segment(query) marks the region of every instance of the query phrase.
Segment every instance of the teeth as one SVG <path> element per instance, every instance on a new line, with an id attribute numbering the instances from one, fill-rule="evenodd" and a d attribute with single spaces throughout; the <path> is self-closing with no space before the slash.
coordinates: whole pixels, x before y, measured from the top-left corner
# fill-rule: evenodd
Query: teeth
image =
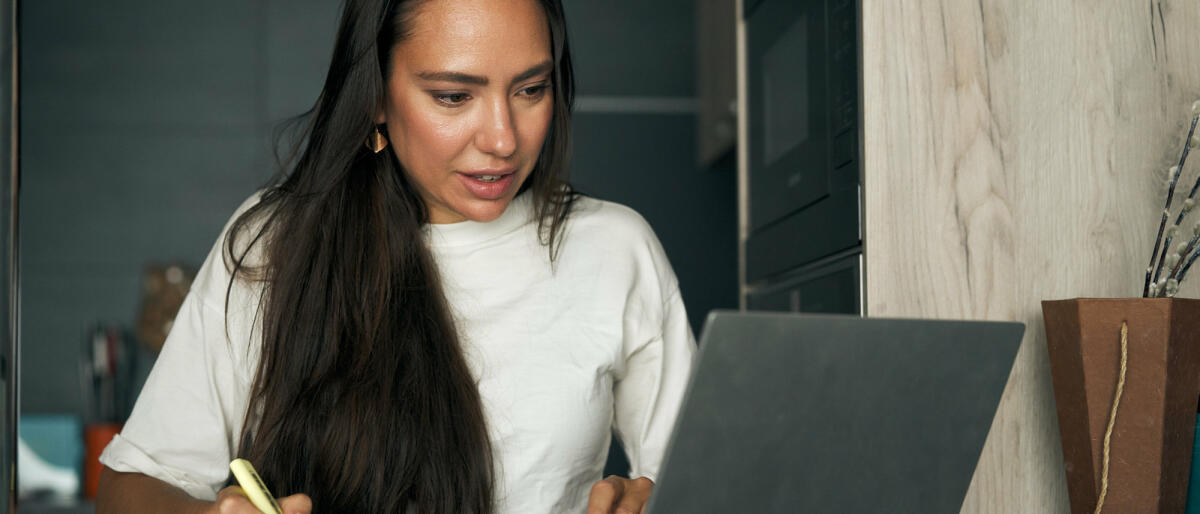
<path id="1" fill-rule="evenodd" d="M 499 180 L 501 176 L 495 175 L 481 175 L 474 177 L 478 180 L 485 182 L 493 182 Z"/>

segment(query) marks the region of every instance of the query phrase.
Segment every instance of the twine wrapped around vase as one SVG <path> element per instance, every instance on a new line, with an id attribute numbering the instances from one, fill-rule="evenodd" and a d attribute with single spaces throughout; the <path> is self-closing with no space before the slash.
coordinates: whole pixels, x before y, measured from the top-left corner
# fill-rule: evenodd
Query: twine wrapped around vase
<path id="1" fill-rule="evenodd" d="M 1128 328 L 1127 321 L 1122 321 L 1120 342 L 1121 354 L 1119 375 L 1109 420 L 1103 441 L 1101 488 L 1096 508 L 1094 514 L 1101 514 L 1108 488 L 1108 482 L 1111 438 L 1125 384 L 1128 359 Z"/>

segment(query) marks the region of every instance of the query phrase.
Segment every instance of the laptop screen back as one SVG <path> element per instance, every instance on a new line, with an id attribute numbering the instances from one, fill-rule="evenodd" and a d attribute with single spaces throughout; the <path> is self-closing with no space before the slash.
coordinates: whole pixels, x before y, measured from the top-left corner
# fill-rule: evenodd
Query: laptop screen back
<path id="1" fill-rule="evenodd" d="M 650 507 L 651 513 L 736 512 L 776 513 L 829 512 L 955 513 L 959 512 L 1025 329 L 1018 323 L 878 319 L 787 314 L 713 312 L 706 325 L 697 364 Z"/>

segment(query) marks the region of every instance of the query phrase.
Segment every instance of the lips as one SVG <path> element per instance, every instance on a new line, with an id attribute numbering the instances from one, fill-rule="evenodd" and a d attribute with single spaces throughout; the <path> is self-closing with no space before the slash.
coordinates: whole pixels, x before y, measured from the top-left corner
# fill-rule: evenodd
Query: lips
<path id="1" fill-rule="evenodd" d="M 466 171 L 457 173 L 460 181 L 471 194 L 482 200 L 496 200 L 504 197 L 515 181 L 515 169 L 486 169 Z"/>
<path id="2" fill-rule="evenodd" d="M 458 171 L 461 174 L 473 177 L 490 176 L 501 176 L 511 174 L 517 172 L 516 168 L 485 168 L 476 170 Z"/>

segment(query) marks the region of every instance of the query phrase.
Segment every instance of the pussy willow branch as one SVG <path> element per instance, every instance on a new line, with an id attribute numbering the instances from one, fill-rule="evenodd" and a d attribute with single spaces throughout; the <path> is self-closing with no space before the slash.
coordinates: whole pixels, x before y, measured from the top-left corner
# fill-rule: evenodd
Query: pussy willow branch
<path id="1" fill-rule="evenodd" d="M 1163 209 L 1160 224 L 1155 244 L 1152 248 L 1151 260 L 1146 269 L 1144 289 L 1143 290 L 1143 297 L 1149 297 L 1149 289 L 1152 282 L 1152 277 L 1156 262 L 1159 248 L 1162 241 L 1162 236 L 1165 229 L 1165 225 L 1169 215 L 1168 210 Z M 1168 199 L 1169 206 L 1171 196 L 1169 194 Z M 1174 184 L 1172 184 L 1171 189 L 1173 193 Z"/>
<path id="2" fill-rule="evenodd" d="M 1174 192 L 1179 178 L 1183 173 L 1184 167 L 1190 148 L 1190 143 L 1195 131 L 1200 115 L 1194 115 L 1191 121 L 1189 130 L 1186 138 L 1177 169 L 1169 185 L 1166 203 L 1161 219 L 1157 238 L 1152 251 L 1152 255 L 1144 286 L 1143 297 L 1148 296 L 1150 282 L 1158 283 L 1163 267 L 1167 252 L 1171 245 L 1172 237 L 1168 236 L 1164 242 L 1162 238 L 1172 203 Z M 1191 190 L 1188 199 L 1193 198 L 1200 187 L 1200 176 Z M 1175 225 L 1177 226 L 1186 214 L 1183 210 L 1178 217 Z M 1153 278 L 1150 273 L 1150 269 L 1154 269 Z M 1158 250 L 1161 243 L 1161 251 Z"/>
<path id="3" fill-rule="evenodd" d="M 1200 187 L 1200 176 L 1199 174 L 1184 202 L 1184 208 L 1180 210 L 1174 224 L 1177 230 L 1182 230 L 1182 223 L 1184 219 L 1190 212 L 1189 205 L 1194 205 L 1194 199 Z M 1184 166 L 1191 147 L 1191 141 L 1196 129 L 1197 123 L 1200 119 L 1200 114 L 1193 117 L 1178 166 L 1178 170 L 1176 173 L 1176 180 L 1183 174 Z M 1164 245 L 1164 252 L 1170 249 L 1172 238 L 1169 234 Z M 1190 251 L 1191 245 L 1189 245 L 1189 250 L 1182 253 L 1180 258 L 1187 257 Z M 1155 275 L 1155 280 L 1157 280 L 1159 274 L 1157 271 Z M 1164 263 L 1160 260 L 1159 264 L 1160 268 Z"/>
<path id="4" fill-rule="evenodd" d="M 1181 257 L 1180 261 L 1173 267 L 1167 278 L 1169 279 L 1173 278 L 1178 280 L 1182 279 L 1180 271 L 1189 255 L 1194 251 L 1198 242 L 1200 242 L 1200 233 L 1192 237 L 1187 244 L 1186 248 L 1180 253 Z"/>
<path id="5" fill-rule="evenodd" d="M 1181 285 L 1188 271 L 1200 255 L 1200 251 L 1196 251 L 1188 258 L 1186 263 L 1181 270 L 1179 274 L 1177 279 L 1177 283 Z"/>
<path id="6" fill-rule="evenodd" d="M 1159 275 L 1166 252 L 1172 239 L 1172 235 L 1168 233 L 1164 243 L 1163 237 L 1169 215 L 1170 206 L 1177 180 L 1178 173 L 1176 173 L 1169 185 L 1169 190 L 1167 198 L 1167 206 L 1162 212 L 1160 224 L 1155 244 L 1152 249 L 1151 261 L 1146 271 L 1146 281 L 1143 296 L 1147 296 L 1150 286 L 1158 284 L 1159 280 Z M 1158 292 L 1161 292 L 1162 287 L 1158 287 Z M 1152 296 L 1158 296 L 1157 293 Z"/>

